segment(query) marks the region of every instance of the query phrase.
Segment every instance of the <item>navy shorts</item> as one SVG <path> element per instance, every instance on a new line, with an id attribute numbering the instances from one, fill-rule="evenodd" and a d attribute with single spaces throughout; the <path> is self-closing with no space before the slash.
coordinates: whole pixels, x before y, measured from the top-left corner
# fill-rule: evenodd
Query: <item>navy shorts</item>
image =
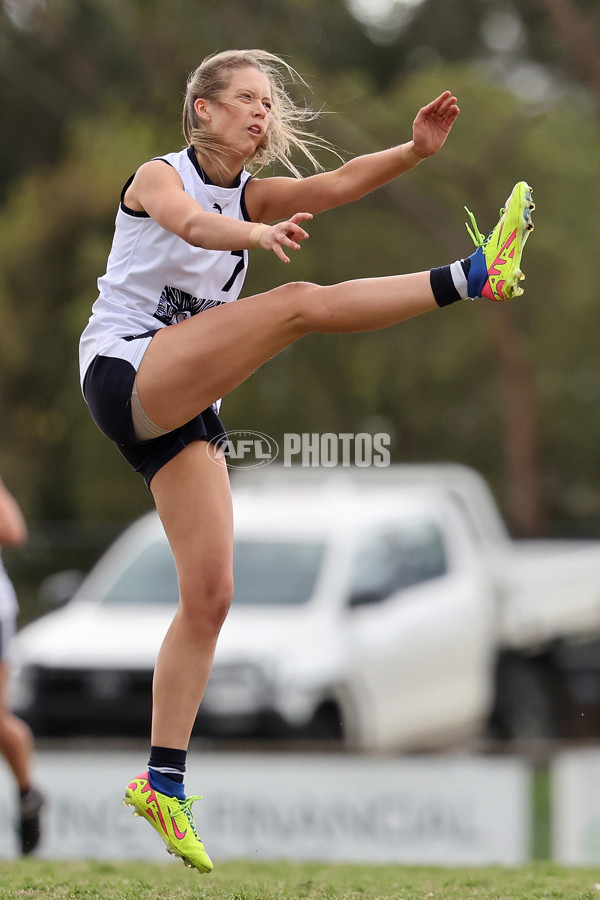
<path id="1" fill-rule="evenodd" d="M 116 444 L 118 449 L 135 471 L 142 474 L 148 487 L 157 471 L 189 444 L 196 440 L 215 441 L 225 440 L 225 429 L 214 408 L 210 407 L 183 425 L 157 438 L 141 442 L 135 435 L 131 412 L 131 396 L 137 369 L 133 363 L 119 355 L 97 355 L 87 369 L 83 384 L 83 393 L 93 418 L 100 430 Z M 150 340 L 152 333 L 131 339 L 125 338 L 120 341 Z M 138 355 L 140 362 L 143 352 Z"/>

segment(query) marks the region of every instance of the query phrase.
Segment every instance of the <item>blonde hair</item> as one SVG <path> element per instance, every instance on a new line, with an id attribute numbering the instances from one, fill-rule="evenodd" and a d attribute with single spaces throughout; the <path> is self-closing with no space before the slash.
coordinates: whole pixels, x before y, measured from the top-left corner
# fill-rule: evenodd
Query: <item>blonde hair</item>
<path id="1" fill-rule="evenodd" d="M 327 141 L 310 134 L 301 127 L 305 123 L 314 120 L 319 114 L 307 106 L 296 103 L 287 93 L 286 84 L 292 84 L 297 81 L 307 84 L 292 66 L 277 56 L 262 49 L 222 51 L 207 57 L 191 74 L 188 79 L 183 110 L 183 133 L 186 140 L 200 155 L 208 156 L 218 162 L 219 157 L 229 148 L 224 141 L 210 134 L 195 112 L 194 104 L 198 97 L 218 102 L 222 93 L 229 85 L 234 70 L 250 67 L 254 67 L 269 78 L 272 95 L 272 110 L 269 126 L 261 142 L 250 158 L 245 161 L 246 167 L 254 170 L 277 161 L 284 165 L 294 176 L 301 177 L 300 173 L 289 158 L 293 150 L 299 150 L 310 162 L 316 170 L 323 169 L 310 148 L 330 148 Z"/>

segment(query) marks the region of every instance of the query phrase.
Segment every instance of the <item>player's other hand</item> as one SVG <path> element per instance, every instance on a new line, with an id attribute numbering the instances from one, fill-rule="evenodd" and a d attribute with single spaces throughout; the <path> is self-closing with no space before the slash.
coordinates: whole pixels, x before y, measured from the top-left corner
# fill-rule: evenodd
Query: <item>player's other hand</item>
<path id="1" fill-rule="evenodd" d="M 421 158 L 426 158 L 436 153 L 443 145 L 460 111 L 457 102 L 457 98 L 449 91 L 445 91 L 433 101 L 420 109 L 413 123 L 413 152 Z"/>
<path id="2" fill-rule="evenodd" d="M 282 262 L 289 264 L 290 260 L 283 248 L 294 250 L 301 250 L 300 241 L 308 239 L 310 235 L 298 224 L 305 220 L 311 220 L 314 216 L 306 211 L 294 215 L 289 220 L 265 227 L 261 232 L 259 237 L 260 245 L 263 249 L 274 252 Z"/>

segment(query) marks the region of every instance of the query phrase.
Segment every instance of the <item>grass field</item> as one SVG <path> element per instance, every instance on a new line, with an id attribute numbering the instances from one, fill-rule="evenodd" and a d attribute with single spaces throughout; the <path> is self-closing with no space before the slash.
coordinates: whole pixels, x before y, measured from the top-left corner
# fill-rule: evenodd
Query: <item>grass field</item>
<path id="1" fill-rule="evenodd" d="M 561 868 L 548 863 L 537 863 L 521 868 L 442 869 L 430 867 L 366 866 L 278 863 L 223 862 L 211 876 L 201 876 L 178 863 L 160 864 L 88 862 L 51 862 L 34 859 L 3 862 L 0 866 L 0 897 L 10 900 L 128 900 L 201 900 L 372 900 L 535 900 L 600 900 L 600 870 Z"/>

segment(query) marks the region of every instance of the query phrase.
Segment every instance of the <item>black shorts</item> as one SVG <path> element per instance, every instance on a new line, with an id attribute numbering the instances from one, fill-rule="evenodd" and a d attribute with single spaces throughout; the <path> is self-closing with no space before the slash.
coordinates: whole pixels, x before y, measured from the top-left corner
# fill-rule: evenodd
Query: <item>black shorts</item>
<path id="1" fill-rule="evenodd" d="M 210 407 L 183 425 L 157 438 L 141 442 L 135 435 L 131 412 L 131 396 L 137 369 L 130 361 L 116 356 L 97 355 L 88 368 L 83 383 L 83 393 L 93 418 L 100 430 L 116 444 L 119 450 L 135 471 L 142 474 L 148 487 L 157 471 L 189 444 L 197 440 L 214 441 L 225 440 L 225 429 L 214 408 Z"/>

